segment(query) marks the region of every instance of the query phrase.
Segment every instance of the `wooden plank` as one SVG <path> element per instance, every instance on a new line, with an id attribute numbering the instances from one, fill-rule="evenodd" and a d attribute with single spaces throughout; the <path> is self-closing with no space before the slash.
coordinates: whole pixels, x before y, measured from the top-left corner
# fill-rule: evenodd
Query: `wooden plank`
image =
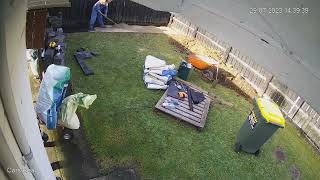
<path id="1" fill-rule="evenodd" d="M 194 85 L 189 82 L 183 80 L 179 78 L 176 78 L 176 80 L 183 83 L 187 85 L 193 89 L 203 93 L 204 95 L 208 94 L 208 92 L 199 87 L 198 87 Z"/>
<path id="2" fill-rule="evenodd" d="M 45 47 L 45 43 L 44 38 L 45 40 L 46 19 L 47 11 L 46 9 L 39 9 L 35 10 L 31 10 L 27 11 L 26 32 L 26 47 L 29 49 L 40 49 Z"/>
<path id="3" fill-rule="evenodd" d="M 193 110 L 195 113 L 202 114 L 202 112 L 203 108 L 199 108 L 198 106 L 194 106 L 194 109 Z M 187 103 L 183 103 L 183 100 L 180 104 L 179 102 L 179 105 L 185 107 L 185 108 L 189 108 L 189 105 Z M 177 100 L 177 99 L 170 97 L 165 97 L 171 100 Z"/>
<path id="4" fill-rule="evenodd" d="M 248 68 L 244 66 L 244 70 L 243 74 L 246 78 L 249 71 L 249 68 Z M 243 59 L 245 63 L 247 63 L 250 67 L 250 63 L 249 65 L 250 61 L 249 61 L 247 56 L 244 56 L 244 59 Z"/>
<path id="5" fill-rule="evenodd" d="M 222 59 L 221 61 L 224 63 L 228 63 L 226 62 L 229 61 L 230 57 L 229 56 L 230 51 L 231 53 L 232 47 L 227 45 L 228 44 L 224 44 L 227 46 L 225 47 L 229 47 L 223 52 Z"/>
<path id="6" fill-rule="evenodd" d="M 167 90 L 164 95 L 166 96 L 162 97 L 165 99 L 161 99 L 162 101 L 163 103 L 167 97 L 169 99 L 171 100 L 174 100 L 179 102 L 179 104 L 183 104 L 189 107 L 189 102 L 186 100 L 182 100 L 178 99 L 168 96 L 167 95 Z M 205 102 L 203 101 L 199 104 L 193 104 L 193 107 L 198 110 L 201 111 L 202 111 L 205 105 Z"/>
<path id="7" fill-rule="evenodd" d="M 254 73 L 256 72 L 250 71 L 254 74 L 251 75 L 254 77 L 253 84 L 257 84 L 257 80 L 260 78 Z M 254 64 L 253 69 L 257 70 L 259 67 L 259 66 L 255 61 Z"/>
<path id="8" fill-rule="evenodd" d="M 239 71 L 238 71 L 242 76 L 244 74 L 244 70 L 245 66 L 241 65 L 239 67 Z M 238 56 L 240 60 L 240 61 L 245 63 L 244 58 L 244 56 L 240 53 L 239 52 L 239 56 Z"/>
<path id="9" fill-rule="evenodd" d="M 249 69 L 249 73 L 248 76 L 250 77 L 250 81 L 254 84 L 254 83 L 256 79 L 255 73 L 253 72 Z M 251 59 L 250 58 L 251 63 L 250 64 L 251 68 L 252 66 L 254 70 L 255 68 L 255 62 Z"/>
<path id="10" fill-rule="evenodd" d="M 193 106 L 198 107 L 201 109 L 204 108 L 205 103 L 203 100 L 201 103 L 197 104 L 193 104 Z M 189 105 L 189 104 L 188 100 L 179 100 L 183 103 Z"/>
<path id="11" fill-rule="evenodd" d="M 244 66 L 242 66 L 242 74 L 245 78 L 246 76 L 246 72 L 248 68 Z M 242 61 L 248 64 L 247 59 L 247 58 L 244 54 L 241 59 L 244 60 Z"/>
<path id="12" fill-rule="evenodd" d="M 236 51 L 235 59 L 236 59 L 235 68 L 239 74 L 240 72 L 240 67 L 242 66 L 241 62 L 242 63 L 241 59 L 239 57 L 240 52 L 237 50 Z"/>
<path id="13" fill-rule="evenodd" d="M 246 70 L 245 77 L 251 82 L 252 82 L 252 78 L 250 69 L 248 68 L 246 68 Z M 252 63 L 251 59 L 248 59 L 248 65 L 252 67 Z"/>
<path id="14" fill-rule="evenodd" d="M 228 64 L 232 66 L 233 66 L 234 62 L 235 61 L 233 57 L 229 56 L 227 63 Z"/>
<path id="15" fill-rule="evenodd" d="M 206 122 L 209 109 L 210 105 L 210 102 L 208 102 L 208 104 L 207 102 L 203 112 L 201 120 L 202 119 L 204 121 L 201 121 L 201 127 L 205 127 L 204 126 Z"/>
<path id="16" fill-rule="evenodd" d="M 236 54 L 230 53 L 230 56 L 235 58 L 238 62 L 250 69 L 252 71 L 258 76 L 262 79 L 265 80 L 265 77 L 259 73 L 261 72 L 254 69 L 245 63 L 243 62 L 238 58 Z"/>
<path id="17" fill-rule="evenodd" d="M 201 123 L 198 122 L 188 118 L 184 116 L 182 116 L 179 114 L 175 112 L 171 111 L 170 112 L 167 111 L 167 109 L 161 106 L 157 106 L 156 108 L 164 112 L 165 112 L 169 112 L 167 113 L 168 114 L 177 118 L 185 121 L 198 127 L 201 127 L 202 126 Z"/>
<path id="18" fill-rule="evenodd" d="M 232 66 L 233 66 L 236 60 L 234 60 L 236 59 L 231 56 L 230 55 L 232 52 L 233 54 L 235 49 L 233 48 L 232 47 L 231 52 L 229 52 L 228 57 L 229 55 L 229 60 L 226 62 L 229 64 Z"/>
<path id="19" fill-rule="evenodd" d="M 173 112 L 177 114 L 182 117 L 185 117 L 192 120 L 198 122 L 199 124 L 201 120 L 201 116 L 200 118 L 198 117 L 193 116 L 189 114 L 179 110 L 180 109 L 175 108 L 173 109 L 169 109 L 162 106 L 165 110 L 165 112 L 169 113 L 169 115 L 172 111 Z"/>
<path id="20" fill-rule="evenodd" d="M 202 119 L 200 118 L 202 117 L 201 114 L 196 113 L 193 111 L 192 111 L 188 108 L 181 106 L 177 106 L 176 109 L 180 110 L 182 114 L 186 113 L 190 115 L 195 117 L 196 118 Z"/>
<path id="21" fill-rule="evenodd" d="M 170 97 L 168 97 L 168 98 L 176 100 L 180 103 L 178 104 L 183 104 L 189 107 L 189 105 L 188 101 L 184 101 Z M 204 107 L 204 105 L 201 107 L 197 105 L 193 105 L 194 109 L 196 109 L 200 111 L 202 111 Z"/>
<path id="22" fill-rule="evenodd" d="M 204 37 L 205 38 L 210 42 L 216 46 L 220 48 L 218 49 L 222 49 L 220 50 L 224 51 L 227 49 L 223 47 L 218 43 L 210 38 L 204 34 L 200 32 L 198 32 L 199 35 Z"/>
<path id="23" fill-rule="evenodd" d="M 78 58 L 77 57 L 75 54 L 74 56 L 80 67 L 83 72 L 86 76 L 92 75 L 95 73 L 86 65 L 85 60 Z"/>
<path id="24" fill-rule="evenodd" d="M 250 75 L 251 70 L 250 72 L 249 68 L 246 68 L 246 70 L 244 74 L 245 78 L 246 76 L 251 82 L 250 78 L 249 73 Z M 252 67 L 251 62 L 252 64 L 251 58 L 250 60 L 248 56 L 246 56 L 246 61 L 248 65 Z"/>

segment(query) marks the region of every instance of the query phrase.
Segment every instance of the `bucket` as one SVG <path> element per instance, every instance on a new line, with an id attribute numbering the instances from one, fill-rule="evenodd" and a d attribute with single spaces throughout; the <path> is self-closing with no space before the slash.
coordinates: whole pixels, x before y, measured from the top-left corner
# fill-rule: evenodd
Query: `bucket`
<path id="1" fill-rule="evenodd" d="M 190 72 L 192 68 L 192 65 L 183 60 L 182 61 L 180 64 L 178 71 L 178 77 L 184 80 L 187 80 L 189 76 Z"/>

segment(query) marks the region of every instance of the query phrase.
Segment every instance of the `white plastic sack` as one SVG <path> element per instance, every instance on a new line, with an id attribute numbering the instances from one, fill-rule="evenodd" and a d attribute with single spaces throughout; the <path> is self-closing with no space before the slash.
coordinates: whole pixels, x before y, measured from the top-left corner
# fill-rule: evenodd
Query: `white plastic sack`
<path id="1" fill-rule="evenodd" d="M 153 77 L 148 74 L 147 73 L 144 77 L 144 82 L 147 84 L 151 83 L 152 84 L 163 85 L 161 86 L 165 85 L 165 82 L 164 82 Z"/>
<path id="2" fill-rule="evenodd" d="M 151 76 L 153 78 L 157 79 L 165 83 L 166 84 L 168 82 L 169 78 L 165 76 L 161 76 L 157 74 L 152 73 L 148 73 L 150 77 Z"/>
<path id="3" fill-rule="evenodd" d="M 145 68 L 144 73 L 150 73 L 150 72 L 161 75 L 163 70 L 156 70 L 150 69 L 146 69 Z"/>
<path id="4" fill-rule="evenodd" d="M 80 121 L 76 113 L 74 113 L 69 121 L 65 123 L 60 123 L 65 127 L 66 127 L 70 129 L 79 129 L 80 127 Z"/>
<path id="5" fill-rule="evenodd" d="M 47 121 L 47 113 L 50 108 L 55 104 L 58 106 L 59 105 L 57 101 L 62 95 L 64 89 L 67 85 L 70 79 L 70 68 L 64 66 L 60 66 L 52 64 L 53 65 L 48 66 L 48 67 L 41 83 L 40 86 L 38 98 L 35 108 L 36 112 L 39 113 L 41 120 L 43 120 L 48 126 Z"/>
<path id="6" fill-rule="evenodd" d="M 31 71 L 34 76 L 39 77 L 38 68 L 39 70 L 38 63 L 38 58 L 36 52 L 37 54 L 37 51 L 33 49 L 27 49 L 26 52 L 26 58 L 29 65 Z"/>
<path id="7" fill-rule="evenodd" d="M 97 95 L 91 95 L 80 93 L 72 95 L 71 95 L 65 98 L 62 103 L 61 110 L 61 124 L 65 127 L 69 128 L 70 129 L 77 129 L 80 127 L 80 123 L 78 118 L 77 117 L 75 112 L 76 112 L 78 106 L 84 107 L 84 108 L 88 109 L 90 105 L 94 102 L 97 97 Z"/>
<path id="8" fill-rule="evenodd" d="M 147 69 L 154 70 L 173 70 L 175 67 L 175 65 L 173 64 L 169 65 L 168 65 L 157 67 L 153 67 Z"/>
<path id="9" fill-rule="evenodd" d="M 146 55 L 145 64 L 145 68 L 150 68 L 161 67 L 166 65 L 166 62 L 165 61 L 150 55 L 148 55 L 147 57 Z"/>
<path id="10" fill-rule="evenodd" d="M 168 85 L 163 85 L 151 84 L 147 84 L 147 88 L 150 89 L 167 89 L 168 87 Z"/>
<path id="11" fill-rule="evenodd" d="M 173 63 L 172 65 L 160 66 L 162 67 L 148 68 L 144 69 L 144 73 L 146 73 L 150 72 L 155 73 L 161 75 L 164 70 L 173 70 L 175 69 L 175 65 Z"/>

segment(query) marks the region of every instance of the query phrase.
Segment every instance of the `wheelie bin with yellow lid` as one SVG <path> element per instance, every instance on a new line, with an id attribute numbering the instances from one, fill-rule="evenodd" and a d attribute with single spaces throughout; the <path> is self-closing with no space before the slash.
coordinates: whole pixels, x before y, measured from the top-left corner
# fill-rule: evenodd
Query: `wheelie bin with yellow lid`
<path id="1" fill-rule="evenodd" d="M 234 149 L 237 152 L 241 151 L 241 150 L 249 153 L 253 153 L 257 155 L 260 153 L 260 149 L 263 144 L 275 133 L 278 128 L 285 128 L 285 120 L 282 114 L 278 105 L 270 100 L 270 98 L 265 97 L 263 98 L 255 98 L 253 104 L 253 109 L 250 113 L 246 120 L 243 124 L 238 133 Z"/>

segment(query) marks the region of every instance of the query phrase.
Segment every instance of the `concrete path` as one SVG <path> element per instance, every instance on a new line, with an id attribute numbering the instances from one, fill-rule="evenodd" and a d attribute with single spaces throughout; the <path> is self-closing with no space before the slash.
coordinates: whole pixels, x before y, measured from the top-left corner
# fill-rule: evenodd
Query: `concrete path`
<path id="1" fill-rule="evenodd" d="M 169 28 L 170 27 L 163 26 L 159 27 L 153 26 L 143 26 L 133 25 L 129 25 L 122 23 L 121 24 L 111 25 L 109 25 L 105 28 L 96 27 L 95 30 L 95 32 L 127 32 L 146 33 L 162 33 L 169 34 L 176 33 Z"/>

